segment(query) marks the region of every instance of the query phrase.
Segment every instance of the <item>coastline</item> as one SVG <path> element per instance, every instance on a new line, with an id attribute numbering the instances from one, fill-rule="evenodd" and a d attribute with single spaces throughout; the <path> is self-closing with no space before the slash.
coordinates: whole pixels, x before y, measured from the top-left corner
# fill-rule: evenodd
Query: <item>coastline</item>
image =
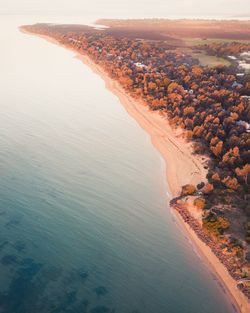
<path id="1" fill-rule="evenodd" d="M 135 99 L 127 93 L 119 83 L 108 76 L 101 66 L 92 61 L 91 58 L 66 45 L 63 45 L 55 39 L 48 36 L 31 33 L 21 29 L 22 32 L 38 36 L 43 38 L 50 42 L 69 49 L 75 53 L 77 58 L 92 69 L 92 71 L 100 76 L 104 80 L 106 88 L 118 97 L 119 101 L 123 105 L 125 109 L 149 135 L 154 146 L 163 158 L 166 164 L 166 175 L 169 188 L 171 192 L 171 196 L 175 197 L 180 194 L 181 186 L 190 183 L 195 185 L 202 181 L 206 182 L 206 175 L 207 171 L 204 168 L 204 160 L 199 156 L 192 154 L 192 148 L 191 143 L 187 143 L 182 137 L 182 133 L 179 133 L 171 128 L 168 122 L 157 112 L 151 111 L 140 101 Z M 249 312 L 250 308 L 249 301 L 237 287 L 236 281 L 231 277 L 226 268 L 215 255 L 211 250 L 209 246 L 202 241 L 188 223 L 184 221 L 180 213 L 176 209 L 174 212 L 177 223 L 187 234 L 197 249 L 203 256 L 205 261 L 212 269 L 218 279 L 218 283 L 231 301 L 235 311 L 245 313 Z"/>
<path id="2" fill-rule="evenodd" d="M 187 143 L 182 137 L 182 133 L 177 135 L 171 128 L 167 120 L 162 117 L 158 112 L 149 110 L 142 102 L 133 98 L 128 94 L 118 82 L 109 77 L 107 73 L 97 64 L 96 64 L 87 56 L 79 54 L 78 53 L 77 58 L 90 68 L 104 80 L 106 88 L 116 95 L 125 109 L 150 136 L 153 146 L 156 148 L 163 158 L 166 164 L 166 173 L 168 185 L 170 189 L 172 198 L 180 194 L 182 186 L 189 183 L 196 185 L 201 181 L 206 182 L 206 176 L 207 172 L 200 157 L 193 156 L 191 143 Z"/>
<path id="3" fill-rule="evenodd" d="M 169 124 L 167 119 L 162 117 L 158 112 L 149 110 L 149 109 L 142 101 L 135 99 L 125 91 L 119 82 L 109 77 L 107 73 L 103 70 L 101 66 L 92 61 L 89 56 L 80 53 L 76 50 L 66 45 L 63 45 L 55 39 L 46 35 L 34 34 L 27 31 L 21 28 L 21 32 L 38 36 L 52 43 L 68 49 L 76 53 L 76 58 L 92 69 L 92 71 L 101 77 L 105 83 L 106 88 L 112 92 L 119 100 L 125 109 L 150 136 L 154 146 L 160 153 L 166 164 L 166 174 L 168 183 L 171 193 L 171 197 L 175 197 L 179 195 L 181 191 L 181 187 L 186 184 L 192 184 L 196 185 L 202 181 L 206 182 L 206 177 L 207 171 L 204 167 L 205 160 L 200 156 L 192 154 L 192 143 L 188 143 L 183 137 L 183 132 L 179 130 L 174 131 Z M 167 167 L 169 163 L 171 166 Z"/>
<path id="4" fill-rule="evenodd" d="M 151 111 L 144 105 L 127 94 L 120 84 L 116 81 L 109 77 L 101 67 L 93 62 L 89 57 L 78 53 L 76 57 L 89 67 L 104 80 L 106 88 L 116 95 L 126 110 L 150 136 L 153 145 L 164 159 L 166 166 L 166 175 L 167 181 L 172 197 L 179 194 L 182 186 L 188 183 L 198 184 L 201 181 L 206 181 L 206 174 L 200 157 L 192 156 L 192 147 L 181 138 L 176 136 L 167 121 L 160 116 L 159 113 Z M 177 219 L 177 223 L 186 233 L 194 245 L 203 257 L 205 262 L 210 266 L 215 273 L 217 278 L 217 282 L 229 298 L 236 312 L 248 313 L 250 309 L 250 304 L 248 300 L 238 288 L 235 280 L 231 277 L 226 268 L 214 254 L 211 250 L 197 235 L 190 225 L 184 221 L 180 213 L 176 210 L 173 211 Z M 185 177 L 190 177 L 195 170 L 199 170 L 191 181 L 185 181 Z"/>

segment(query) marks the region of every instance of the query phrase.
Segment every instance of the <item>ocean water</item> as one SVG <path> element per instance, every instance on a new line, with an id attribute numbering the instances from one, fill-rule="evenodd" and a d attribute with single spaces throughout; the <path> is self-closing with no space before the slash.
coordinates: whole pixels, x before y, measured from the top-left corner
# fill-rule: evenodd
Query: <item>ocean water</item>
<path id="1" fill-rule="evenodd" d="M 165 178 L 165 166 L 159 154 L 152 145 L 149 137 L 126 112 L 115 96 L 106 89 L 103 81 L 70 52 L 36 37 L 19 32 L 18 25 L 51 20 L 26 17 L 2 17 L 0 21 L 0 242 L 0 312 L 7 313 L 164 313 L 232 313 L 234 309 L 214 276 L 176 223 L 175 218 L 168 205 L 168 188 Z"/>

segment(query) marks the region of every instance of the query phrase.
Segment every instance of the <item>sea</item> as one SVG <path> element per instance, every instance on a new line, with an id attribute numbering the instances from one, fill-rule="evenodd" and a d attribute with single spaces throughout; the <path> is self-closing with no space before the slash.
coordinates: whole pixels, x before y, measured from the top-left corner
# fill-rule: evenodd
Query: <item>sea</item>
<path id="1" fill-rule="evenodd" d="M 61 17 L 5 16 L 0 18 L 0 241 L 0 312 L 7 313 L 231 313 L 235 310 L 223 287 L 203 258 L 196 250 L 179 224 L 169 206 L 170 194 L 165 175 L 167 165 L 153 146 L 149 136 L 126 111 L 116 96 L 106 89 L 104 81 L 88 67 L 75 57 L 74 53 L 37 37 L 19 32 L 20 25 L 38 22 L 65 23 L 92 23 L 88 20 Z"/>

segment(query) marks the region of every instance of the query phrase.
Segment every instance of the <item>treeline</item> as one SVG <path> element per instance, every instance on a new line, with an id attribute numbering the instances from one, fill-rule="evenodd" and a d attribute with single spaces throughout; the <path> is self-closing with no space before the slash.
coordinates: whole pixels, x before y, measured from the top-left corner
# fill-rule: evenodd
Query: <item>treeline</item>
<path id="1" fill-rule="evenodd" d="M 197 46 L 198 49 L 204 50 L 208 53 L 207 54 L 216 56 L 221 57 L 233 56 L 237 56 L 241 53 L 250 51 L 250 43 L 248 42 L 213 42 L 206 44 Z"/>

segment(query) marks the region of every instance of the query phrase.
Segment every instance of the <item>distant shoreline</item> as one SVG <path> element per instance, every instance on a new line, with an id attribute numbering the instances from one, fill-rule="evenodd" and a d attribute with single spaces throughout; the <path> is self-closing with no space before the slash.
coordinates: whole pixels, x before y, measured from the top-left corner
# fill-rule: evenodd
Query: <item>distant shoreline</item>
<path id="1" fill-rule="evenodd" d="M 179 195 L 183 185 L 190 183 L 195 185 L 201 181 L 205 182 L 207 172 L 204 168 L 204 161 L 200 156 L 192 154 L 192 146 L 182 138 L 182 134 L 172 130 L 166 119 L 163 118 L 159 113 L 150 111 L 142 102 L 131 97 L 118 82 L 109 77 L 107 73 L 87 55 L 81 54 L 76 50 L 66 45 L 63 45 L 55 39 L 45 35 L 41 35 L 25 31 L 24 29 L 20 28 L 21 31 L 25 33 L 38 36 L 43 38 L 50 42 L 69 49 L 77 54 L 76 57 L 89 67 L 104 80 L 107 89 L 117 96 L 119 100 L 126 110 L 149 135 L 154 146 L 162 156 L 166 163 L 166 172 L 167 180 L 172 196 L 175 197 Z M 193 243 L 202 254 L 207 263 L 211 266 L 222 283 L 224 292 L 227 294 L 233 304 L 235 311 L 243 313 L 248 313 L 250 309 L 249 301 L 237 287 L 236 281 L 231 277 L 226 268 L 214 254 L 211 250 L 197 235 L 188 223 L 184 222 L 183 218 L 178 211 L 174 210 L 178 223 L 186 232 Z"/>

